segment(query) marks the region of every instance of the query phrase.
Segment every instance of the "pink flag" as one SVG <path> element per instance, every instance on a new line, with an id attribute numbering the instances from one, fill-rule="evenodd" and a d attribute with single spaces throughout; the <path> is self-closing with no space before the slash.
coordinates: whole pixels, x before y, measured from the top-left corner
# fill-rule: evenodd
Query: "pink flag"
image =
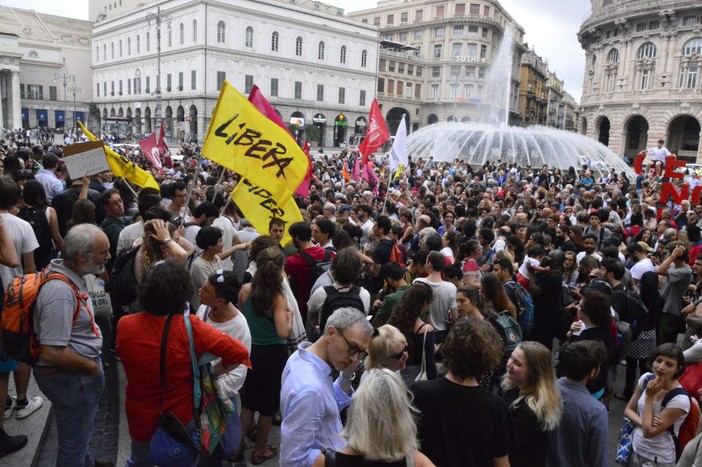
<path id="1" fill-rule="evenodd" d="M 369 156 L 382 146 L 390 137 L 390 135 L 385 121 L 383 117 L 376 99 L 374 99 L 371 106 L 368 125 L 366 131 L 365 138 L 359 147 L 359 151 L 361 152 L 363 157 L 362 162 L 365 166 L 369 160 Z"/>
<path id="2" fill-rule="evenodd" d="M 152 165 L 158 169 L 161 169 L 162 167 L 160 156 L 160 150 L 156 140 L 156 134 L 157 133 L 153 132 L 145 139 L 139 143 L 139 145 L 147 159 L 151 162 Z"/>
<path id="3" fill-rule="evenodd" d="M 360 181 L 361 175 L 361 161 L 358 153 L 354 153 L 354 160 L 351 177 L 357 182 Z"/>

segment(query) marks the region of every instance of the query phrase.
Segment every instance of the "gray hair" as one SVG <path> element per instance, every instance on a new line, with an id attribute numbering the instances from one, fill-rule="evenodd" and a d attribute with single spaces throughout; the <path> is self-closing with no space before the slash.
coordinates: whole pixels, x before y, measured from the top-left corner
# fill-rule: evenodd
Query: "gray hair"
<path id="1" fill-rule="evenodd" d="M 96 239 L 103 231 L 98 227 L 92 224 L 84 223 L 86 224 L 79 224 L 73 227 L 64 238 L 61 247 L 61 258 L 68 262 L 73 263 L 77 262 L 79 253 L 92 254 Z"/>
<path id="2" fill-rule="evenodd" d="M 360 323 L 363 333 L 370 338 L 373 333 L 373 327 L 362 312 L 352 307 L 343 307 L 336 310 L 328 319 L 325 328 L 325 332 L 329 327 L 333 327 L 341 332 L 357 323 Z"/>
<path id="3" fill-rule="evenodd" d="M 355 393 L 348 411 L 347 425 L 340 435 L 347 440 L 347 446 L 362 455 L 365 459 L 386 462 L 394 462 L 414 455 L 414 450 L 418 448 L 417 430 L 413 415 L 416 410 L 412 407 L 405 384 L 397 373 L 385 368 L 368 370 L 361 384 Z M 392 419 L 392 423 L 386 422 Z"/>

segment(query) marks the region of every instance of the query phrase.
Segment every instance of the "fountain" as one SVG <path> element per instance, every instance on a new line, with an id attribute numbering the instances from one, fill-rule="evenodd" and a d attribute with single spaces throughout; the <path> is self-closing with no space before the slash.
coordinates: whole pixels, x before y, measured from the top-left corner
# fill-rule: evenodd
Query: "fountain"
<path id="1" fill-rule="evenodd" d="M 480 115 L 481 122 L 457 122 L 439 123 L 425 126 L 407 137 L 408 152 L 414 159 L 433 157 L 435 161 L 464 160 L 475 166 L 481 165 L 490 160 L 517 164 L 521 167 L 539 167 L 543 165 L 565 169 L 572 166 L 577 168 L 586 165 L 598 171 L 606 171 L 614 167 L 618 173 L 625 172 L 632 181 L 635 177 L 634 170 L 608 148 L 592 138 L 575 133 L 542 126 L 514 127 L 508 126 L 510 94 L 513 60 L 513 26 L 506 29 L 501 43 L 486 76 L 485 105 Z"/>

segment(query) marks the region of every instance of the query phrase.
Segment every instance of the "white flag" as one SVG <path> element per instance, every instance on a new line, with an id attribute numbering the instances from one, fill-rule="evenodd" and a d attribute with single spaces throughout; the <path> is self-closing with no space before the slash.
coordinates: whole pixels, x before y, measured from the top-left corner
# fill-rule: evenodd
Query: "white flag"
<path id="1" fill-rule="evenodd" d="M 406 168 L 408 164 L 407 143 L 407 131 L 405 121 L 405 116 L 403 116 L 397 130 L 391 151 L 388 156 L 390 169 L 394 173 L 400 165 Z"/>

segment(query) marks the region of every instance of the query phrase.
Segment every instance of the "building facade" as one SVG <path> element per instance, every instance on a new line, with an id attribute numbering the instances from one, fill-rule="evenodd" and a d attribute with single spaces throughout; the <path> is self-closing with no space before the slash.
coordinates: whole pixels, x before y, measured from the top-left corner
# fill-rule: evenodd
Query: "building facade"
<path id="1" fill-rule="evenodd" d="M 521 79 L 519 91 L 519 111 L 524 125 L 546 125 L 548 100 L 548 88 L 549 72 L 546 62 L 538 55 L 533 50 L 529 49 L 522 55 L 521 64 Z"/>
<path id="2" fill-rule="evenodd" d="M 699 162 L 702 156 L 700 142 L 700 124 L 702 117 L 702 3 L 690 0 L 592 0 L 592 14 L 582 25 L 579 32 L 579 40 L 586 53 L 586 62 L 581 109 L 579 131 L 599 140 L 621 156 L 632 157 L 642 150 L 653 147 L 658 139 L 664 139 L 670 151 L 691 162 Z"/>
<path id="3" fill-rule="evenodd" d="M 93 79 L 92 95 L 103 121 L 103 127 L 123 126 L 136 133 L 148 133 L 155 129 L 158 91 L 158 30 L 155 15 L 160 10 L 160 84 L 162 116 L 168 137 L 186 141 L 203 141 L 222 84 L 225 80 L 245 94 L 256 84 L 279 113 L 285 123 L 295 124 L 296 136 L 324 146 L 340 146 L 364 133 L 369 106 L 375 96 L 378 51 L 377 28 L 347 19 L 342 9 L 311 1 L 253 0 L 213 1 L 175 0 L 148 3 L 133 9 L 116 1 L 113 10 L 90 12 L 101 17 L 93 29 L 92 59 Z"/>
<path id="4" fill-rule="evenodd" d="M 0 128 L 9 129 L 45 127 L 52 128 L 74 127 L 77 119 L 83 121 L 87 118 L 91 84 L 91 72 L 87 65 L 90 61 L 90 44 L 91 22 L 55 16 L 22 9 L 0 6 Z"/>
<path id="5" fill-rule="evenodd" d="M 428 124 L 450 121 L 482 121 L 492 104 L 488 95 L 490 67 L 497 55 L 500 44 L 508 27 L 512 30 L 510 41 L 514 49 L 509 84 L 509 118 L 512 123 L 519 120 L 518 102 L 519 72 L 524 31 L 497 1 L 483 0 L 468 2 L 457 0 L 438 2 L 434 0 L 387 0 L 378 2 L 377 8 L 350 13 L 349 17 L 379 28 L 381 41 L 377 94 L 392 133 L 404 114 L 410 128 L 415 130 Z"/>

